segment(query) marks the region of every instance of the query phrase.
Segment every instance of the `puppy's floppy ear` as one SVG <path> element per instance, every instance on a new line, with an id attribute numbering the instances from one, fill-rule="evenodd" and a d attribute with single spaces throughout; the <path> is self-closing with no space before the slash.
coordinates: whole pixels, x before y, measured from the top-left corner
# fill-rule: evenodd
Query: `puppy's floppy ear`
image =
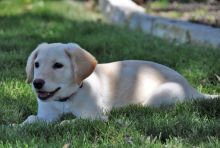
<path id="1" fill-rule="evenodd" d="M 72 63 L 74 66 L 75 74 L 75 78 L 76 82 L 80 85 L 82 81 L 90 75 L 94 70 L 97 64 L 97 62 L 95 58 L 88 52 L 80 47 L 79 45 L 71 43 L 69 43 L 67 49 L 66 47 L 65 51 L 70 58 Z"/>
<path id="2" fill-rule="evenodd" d="M 29 83 L 31 83 L 33 79 L 34 69 L 34 62 L 37 56 L 39 47 L 48 43 L 42 43 L 40 44 L 39 44 L 35 50 L 29 55 L 26 65 L 26 69 L 27 79 L 26 81 Z"/>
<path id="3" fill-rule="evenodd" d="M 26 64 L 26 68 L 27 80 L 26 78 L 27 83 L 31 83 L 33 79 L 34 69 L 34 60 L 36 59 L 38 50 L 36 48 L 29 56 Z"/>

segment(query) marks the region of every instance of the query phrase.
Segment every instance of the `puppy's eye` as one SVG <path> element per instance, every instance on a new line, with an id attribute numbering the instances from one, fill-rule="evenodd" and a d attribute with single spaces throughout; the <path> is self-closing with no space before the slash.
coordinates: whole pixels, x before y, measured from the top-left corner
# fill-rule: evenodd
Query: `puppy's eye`
<path id="1" fill-rule="evenodd" d="M 39 63 L 37 62 L 35 62 L 35 68 L 39 68 Z"/>
<path id="2" fill-rule="evenodd" d="M 55 63 L 53 66 L 54 69 L 59 69 L 63 67 L 63 64 L 59 63 Z"/>

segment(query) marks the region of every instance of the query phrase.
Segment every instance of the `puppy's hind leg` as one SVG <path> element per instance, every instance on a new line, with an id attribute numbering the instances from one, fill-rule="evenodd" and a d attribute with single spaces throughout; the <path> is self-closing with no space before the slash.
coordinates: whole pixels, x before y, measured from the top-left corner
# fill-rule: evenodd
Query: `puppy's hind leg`
<path id="1" fill-rule="evenodd" d="M 183 86 L 178 83 L 172 82 L 166 82 L 168 83 L 161 84 L 152 94 L 146 101 L 144 105 L 145 106 L 160 107 L 162 105 L 169 105 L 175 103 L 179 101 L 180 102 L 184 100 L 185 98 L 185 91 L 183 87 Z"/>

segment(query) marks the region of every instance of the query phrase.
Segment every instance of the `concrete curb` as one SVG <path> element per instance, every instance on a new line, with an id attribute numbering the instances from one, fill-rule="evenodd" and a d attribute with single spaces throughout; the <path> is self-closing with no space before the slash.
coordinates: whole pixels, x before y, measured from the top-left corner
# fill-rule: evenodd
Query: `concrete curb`
<path id="1" fill-rule="evenodd" d="M 145 13 L 145 9 L 137 5 L 131 0 L 99 0 L 99 6 L 103 14 L 111 24 L 120 25 L 125 25 L 132 29 L 137 29 L 149 34 L 159 37 L 167 39 L 172 41 L 176 41 L 180 43 L 192 43 L 197 44 L 210 45 L 214 47 L 220 48 L 220 28 L 214 28 L 209 26 L 197 24 L 181 21 L 174 20 L 153 16 L 149 15 Z"/>

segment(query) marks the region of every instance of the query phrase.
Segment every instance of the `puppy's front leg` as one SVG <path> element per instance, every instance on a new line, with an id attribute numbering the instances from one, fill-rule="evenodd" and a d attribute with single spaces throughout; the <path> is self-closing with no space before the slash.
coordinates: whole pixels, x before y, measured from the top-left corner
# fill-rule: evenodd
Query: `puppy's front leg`
<path id="1" fill-rule="evenodd" d="M 58 117 L 54 118 L 56 117 L 52 118 L 48 118 L 40 117 L 35 115 L 32 115 L 28 116 L 28 117 L 25 121 L 21 123 L 21 125 L 30 124 L 38 122 L 44 122 L 49 123 L 57 121 L 59 118 Z"/>
<path id="2" fill-rule="evenodd" d="M 37 122 L 44 122 L 49 123 L 54 122 L 58 120 L 59 120 L 60 116 L 63 113 L 58 109 L 56 108 L 56 104 L 49 102 L 42 102 L 38 100 L 38 111 L 37 115 L 30 115 L 22 124 L 22 125 L 27 124 L 29 124 Z"/>

